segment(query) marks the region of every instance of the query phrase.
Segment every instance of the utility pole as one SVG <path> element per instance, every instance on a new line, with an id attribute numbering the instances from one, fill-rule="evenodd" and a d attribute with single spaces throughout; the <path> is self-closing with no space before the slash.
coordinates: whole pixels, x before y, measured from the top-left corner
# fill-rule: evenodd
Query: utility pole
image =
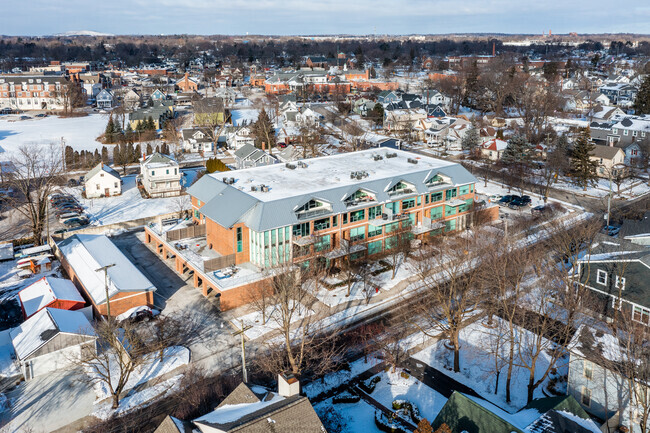
<path id="1" fill-rule="evenodd" d="M 233 336 L 240 335 L 241 337 L 241 348 L 242 364 L 243 382 L 247 384 L 247 371 L 246 367 L 245 348 L 245 331 L 253 327 L 250 325 L 244 325 L 244 321 L 240 319 L 241 329 L 237 331 L 232 333 Z"/>
<path id="2" fill-rule="evenodd" d="M 607 230 L 609 230 L 610 222 L 611 205 L 612 187 L 612 176 L 611 171 L 610 169 L 608 173 L 609 183 L 609 189 L 607 207 Z"/>
<path id="3" fill-rule="evenodd" d="M 61 137 L 62 158 L 63 170 L 65 172 L 66 172 L 66 168 L 65 153 L 65 141 L 64 137 Z"/>
<path id="4" fill-rule="evenodd" d="M 106 302 L 107 304 L 107 315 L 110 321 L 111 314 L 110 316 L 110 307 L 109 296 L 108 283 L 107 270 L 112 267 L 116 265 L 114 263 L 112 264 L 106 265 L 102 267 L 95 270 L 95 272 L 97 272 L 104 271 L 105 281 Z"/>

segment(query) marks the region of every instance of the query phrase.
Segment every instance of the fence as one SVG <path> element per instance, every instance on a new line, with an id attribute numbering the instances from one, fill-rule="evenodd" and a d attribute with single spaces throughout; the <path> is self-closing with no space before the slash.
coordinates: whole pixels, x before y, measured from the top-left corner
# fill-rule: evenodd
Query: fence
<path id="1" fill-rule="evenodd" d="M 204 271 L 207 272 L 215 271 L 226 267 L 235 265 L 235 254 L 231 254 L 229 255 L 220 257 L 207 260 L 203 262 Z"/>
<path id="2" fill-rule="evenodd" d="M 205 224 L 201 225 L 194 225 L 179 229 L 173 230 L 166 232 L 166 239 L 169 241 L 177 241 L 183 239 L 198 237 L 206 235 L 206 225 Z"/>

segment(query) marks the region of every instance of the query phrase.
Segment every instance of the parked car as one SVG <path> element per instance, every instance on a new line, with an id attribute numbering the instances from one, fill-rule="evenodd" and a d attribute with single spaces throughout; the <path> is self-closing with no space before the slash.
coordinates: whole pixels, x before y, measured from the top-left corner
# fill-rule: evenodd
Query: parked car
<path id="1" fill-rule="evenodd" d="M 60 217 L 65 214 L 74 213 L 78 216 L 79 216 L 83 213 L 82 211 L 67 209 L 56 209 L 54 212 L 54 214 L 58 217 Z"/>
<path id="2" fill-rule="evenodd" d="M 503 198 L 501 195 L 497 194 L 493 194 L 493 195 L 488 196 L 489 201 L 492 202 L 498 202 Z"/>
<path id="3" fill-rule="evenodd" d="M 498 202 L 498 204 L 503 206 L 507 206 L 516 196 L 510 195 L 504 195 Z"/>
<path id="4" fill-rule="evenodd" d="M 73 219 L 87 219 L 79 213 L 77 212 L 68 212 L 62 214 L 58 216 L 59 222 L 64 223 L 68 220 Z"/>
<path id="5" fill-rule="evenodd" d="M 608 225 L 610 226 L 606 226 L 601 229 L 601 232 L 608 235 L 609 236 L 617 236 L 620 231 L 620 227 L 618 226 Z"/>
<path id="6" fill-rule="evenodd" d="M 527 206 L 531 205 L 531 197 L 527 195 L 522 195 L 524 196 L 520 196 L 520 199 L 523 204 Z"/>
<path id="7" fill-rule="evenodd" d="M 531 214 L 534 215 L 540 216 L 542 215 L 551 214 L 553 211 L 551 207 L 546 205 L 538 205 L 540 206 L 536 206 L 531 209 Z"/>
<path id="8" fill-rule="evenodd" d="M 58 210 L 67 209 L 83 210 L 83 209 L 80 205 L 76 203 L 71 202 L 69 203 L 62 203 L 54 207 Z"/>
<path id="9" fill-rule="evenodd" d="M 72 228 L 81 227 L 85 226 L 89 224 L 89 220 L 86 218 L 82 217 L 79 217 L 75 218 L 71 218 L 63 222 L 64 225 L 68 228 Z"/>
<path id="10" fill-rule="evenodd" d="M 160 311 L 154 310 L 147 306 L 138 306 L 140 307 L 135 307 L 116 317 L 118 322 L 125 322 L 134 323 L 142 321 L 149 321 L 160 313 L 158 312 Z"/>

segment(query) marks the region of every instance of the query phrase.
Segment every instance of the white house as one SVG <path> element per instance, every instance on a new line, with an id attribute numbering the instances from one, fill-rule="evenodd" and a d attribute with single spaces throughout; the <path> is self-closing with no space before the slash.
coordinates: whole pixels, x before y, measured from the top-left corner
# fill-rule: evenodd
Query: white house
<path id="1" fill-rule="evenodd" d="M 227 143 L 229 148 L 237 150 L 241 148 L 246 145 L 254 145 L 254 138 L 252 134 L 251 128 L 247 126 L 242 126 L 244 127 L 239 127 L 231 132 L 227 136 Z"/>
<path id="2" fill-rule="evenodd" d="M 85 190 L 86 198 L 94 198 L 114 196 L 121 194 L 121 186 L 122 182 L 119 173 L 110 167 L 102 163 L 100 163 L 89 171 L 85 177 Z"/>
<path id="3" fill-rule="evenodd" d="M 107 89 L 103 89 L 96 95 L 96 107 L 104 109 L 113 107 L 114 97 L 113 92 Z"/>
<path id="4" fill-rule="evenodd" d="M 497 161 L 501 159 L 503 153 L 507 147 L 507 143 L 506 141 L 495 138 L 490 140 L 485 141 L 481 146 L 481 153 L 482 157 L 487 158 L 493 161 Z"/>
<path id="5" fill-rule="evenodd" d="M 96 351 L 96 333 L 82 311 L 71 311 L 52 308 L 44 308 L 19 326 L 10 331 L 10 336 L 22 373 L 27 381 L 57 370 L 69 367 L 84 354 L 88 352 L 92 353 Z"/>
<path id="6" fill-rule="evenodd" d="M 187 152 L 195 153 L 200 152 L 212 152 L 214 144 L 213 140 L 208 129 L 204 128 L 185 128 L 181 131 L 183 142 L 183 149 Z"/>
<path id="7" fill-rule="evenodd" d="M 180 195 L 181 189 L 180 181 L 181 175 L 178 163 L 171 156 L 155 153 L 144 159 L 141 163 L 141 168 L 140 179 L 145 190 L 150 197 L 166 197 Z"/>

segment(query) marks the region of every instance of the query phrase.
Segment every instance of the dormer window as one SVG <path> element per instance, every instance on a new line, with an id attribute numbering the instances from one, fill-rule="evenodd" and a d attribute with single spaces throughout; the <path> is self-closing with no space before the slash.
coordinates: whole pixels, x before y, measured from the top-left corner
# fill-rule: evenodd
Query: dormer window
<path id="1" fill-rule="evenodd" d="M 332 210 L 331 204 L 320 200 L 314 199 L 310 199 L 309 201 L 294 210 L 298 219 L 304 219 L 313 217 L 319 215 L 330 213 Z"/>
<path id="2" fill-rule="evenodd" d="M 366 203 L 376 201 L 375 194 L 366 190 L 360 189 L 356 191 L 356 192 L 344 199 L 344 202 L 348 207 Z"/>
<path id="3" fill-rule="evenodd" d="M 424 183 L 429 187 L 434 187 L 440 185 L 447 184 L 451 184 L 451 179 L 448 177 L 440 174 L 436 174 L 432 176 Z"/>
<path id="4" fill-rule="evenodd" d="M 386 191 L 389 196 L 415 193 L 414 185 L 403 181 L 400 181 Z"/>

